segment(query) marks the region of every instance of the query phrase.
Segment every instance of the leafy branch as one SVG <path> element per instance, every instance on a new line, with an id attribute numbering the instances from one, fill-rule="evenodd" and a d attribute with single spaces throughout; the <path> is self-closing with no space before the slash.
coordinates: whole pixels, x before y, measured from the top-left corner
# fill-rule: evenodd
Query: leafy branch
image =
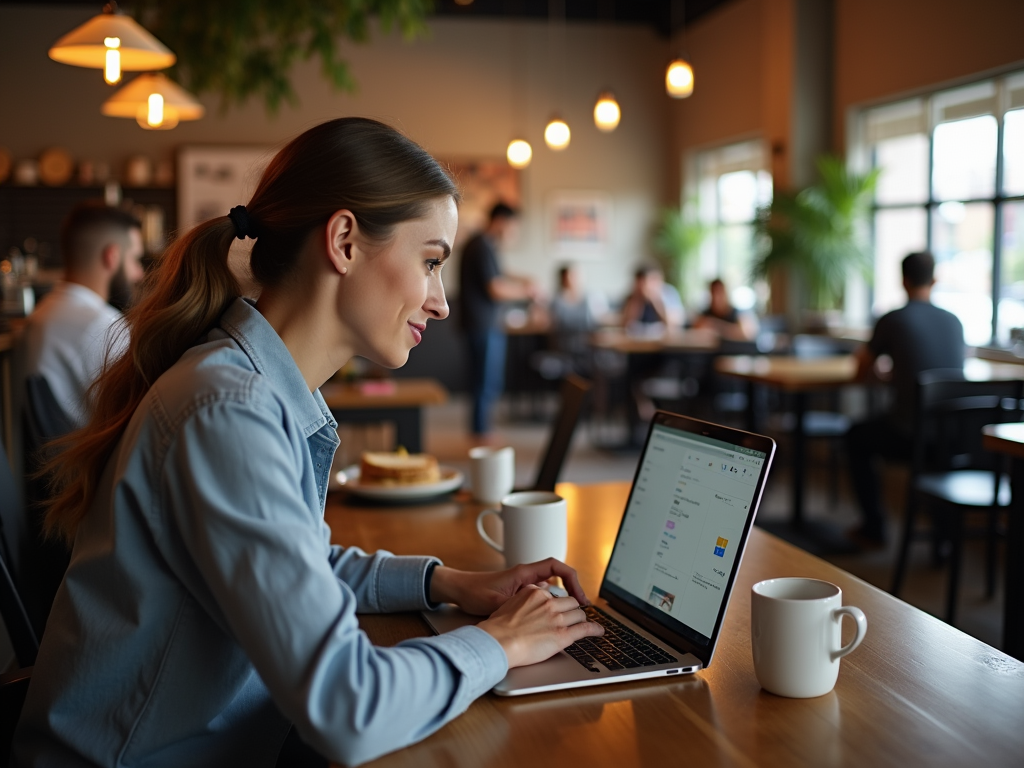
<path id="1" fill-rule="evenodd" d="M 366 42 L 370 37 L 370 17 L 377 16 L 383 33 L 397 26 L 407 41 L 426 32 L 426 17 L 433 7 L 433 0 L 181 0 L 135 0 L 132 14 L 177 55 L 177 64 L 167 74 L 195 93 L 219 93 L 222 108 L 243 104 L 252 96 L 262 96 L 269 114 L 277 113 L 283 101 L 294 106 L 299 102 L 291 81 L 291 70 L 296 63 L 319 55 L 325 79 L 338 90 L 354 91 L 356 86 L 347 63 L 339 55 L 340 41 Z"/>

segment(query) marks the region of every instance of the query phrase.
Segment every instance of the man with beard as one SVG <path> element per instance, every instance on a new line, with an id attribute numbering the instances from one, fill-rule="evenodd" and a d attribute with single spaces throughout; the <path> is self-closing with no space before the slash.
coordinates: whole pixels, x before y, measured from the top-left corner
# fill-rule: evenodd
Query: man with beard
<path id="1" fill-rule="evenodd" d="M 120 312 L 108 303 L 112 297 L 125 298 L 144 275 L 140 260 L 143 250 L 140 222 L 130 214 L 96 201 L 87 201 L 76 206 L 63 222 L 60 243 L 65 269 L 64 278 L 40 302 L 27 321 L 22 341 L 22 357 L 24 375 L 43 375 L 57 400 L 74 426 L 83 426 L 89 415 L 87 391 L 101 370 L 108 355 L 113 359 L 125 349 L 127 339 L 119 336 L 114 326 L 121 317 Z"/>

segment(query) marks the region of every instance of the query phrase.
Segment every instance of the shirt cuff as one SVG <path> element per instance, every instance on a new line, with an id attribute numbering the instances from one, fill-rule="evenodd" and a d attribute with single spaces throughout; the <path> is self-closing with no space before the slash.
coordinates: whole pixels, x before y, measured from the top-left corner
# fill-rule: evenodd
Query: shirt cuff
<path id="1" fill-rule="evenodd" d="M 462 708 L 499 683 L 508 672 L 508 660 L 502 646 L 488 633 L 476 626 L 466 626 L 429 638 L 406 641 L 412 643 L 421 642 L 428 643 L 443 654 L 462 675 L 464 688 L 459 691 L 459 698 L 463 700 Z"/>
<path id="2" fill-rule="evenodd" d="M 424 589 L 427 568 L 433 563 L 440 564 L 440 559 L 429 557 L 405 556 L 387 557 L 381 561 L 376 580 L 377 601 L 381 612 L 391 612 L 429 610 L 435 607 L 430 603 Z"/>

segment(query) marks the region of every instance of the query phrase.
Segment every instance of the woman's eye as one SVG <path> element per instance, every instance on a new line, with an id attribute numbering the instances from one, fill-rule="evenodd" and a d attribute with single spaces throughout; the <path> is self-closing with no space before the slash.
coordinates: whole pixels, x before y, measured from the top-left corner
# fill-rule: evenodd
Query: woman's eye
<path id="1" fill-rule="evenodd" d="M 428 271 L 432 273 L 437 269 L 439 270 L 443 265 L 442 261 L 438 259 L 431 259 L 426 262 L 428 267 Z"/>

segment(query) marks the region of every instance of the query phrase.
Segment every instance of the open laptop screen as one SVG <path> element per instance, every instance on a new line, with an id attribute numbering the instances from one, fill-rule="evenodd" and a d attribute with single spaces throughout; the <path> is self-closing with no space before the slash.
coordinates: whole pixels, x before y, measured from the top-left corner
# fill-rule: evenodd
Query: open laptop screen
<path id="1" fill-rule="evenodd" d="M 713 638 L 756 506 L 772 442 L 752 435 L 767 452 L 672 426 L 672 416 L 659 414 L 650 431 L 602 587 L 698 646 L 707 646 Z M 747 436 L 741 432 L 719 428 L 714 432 Z"/>

